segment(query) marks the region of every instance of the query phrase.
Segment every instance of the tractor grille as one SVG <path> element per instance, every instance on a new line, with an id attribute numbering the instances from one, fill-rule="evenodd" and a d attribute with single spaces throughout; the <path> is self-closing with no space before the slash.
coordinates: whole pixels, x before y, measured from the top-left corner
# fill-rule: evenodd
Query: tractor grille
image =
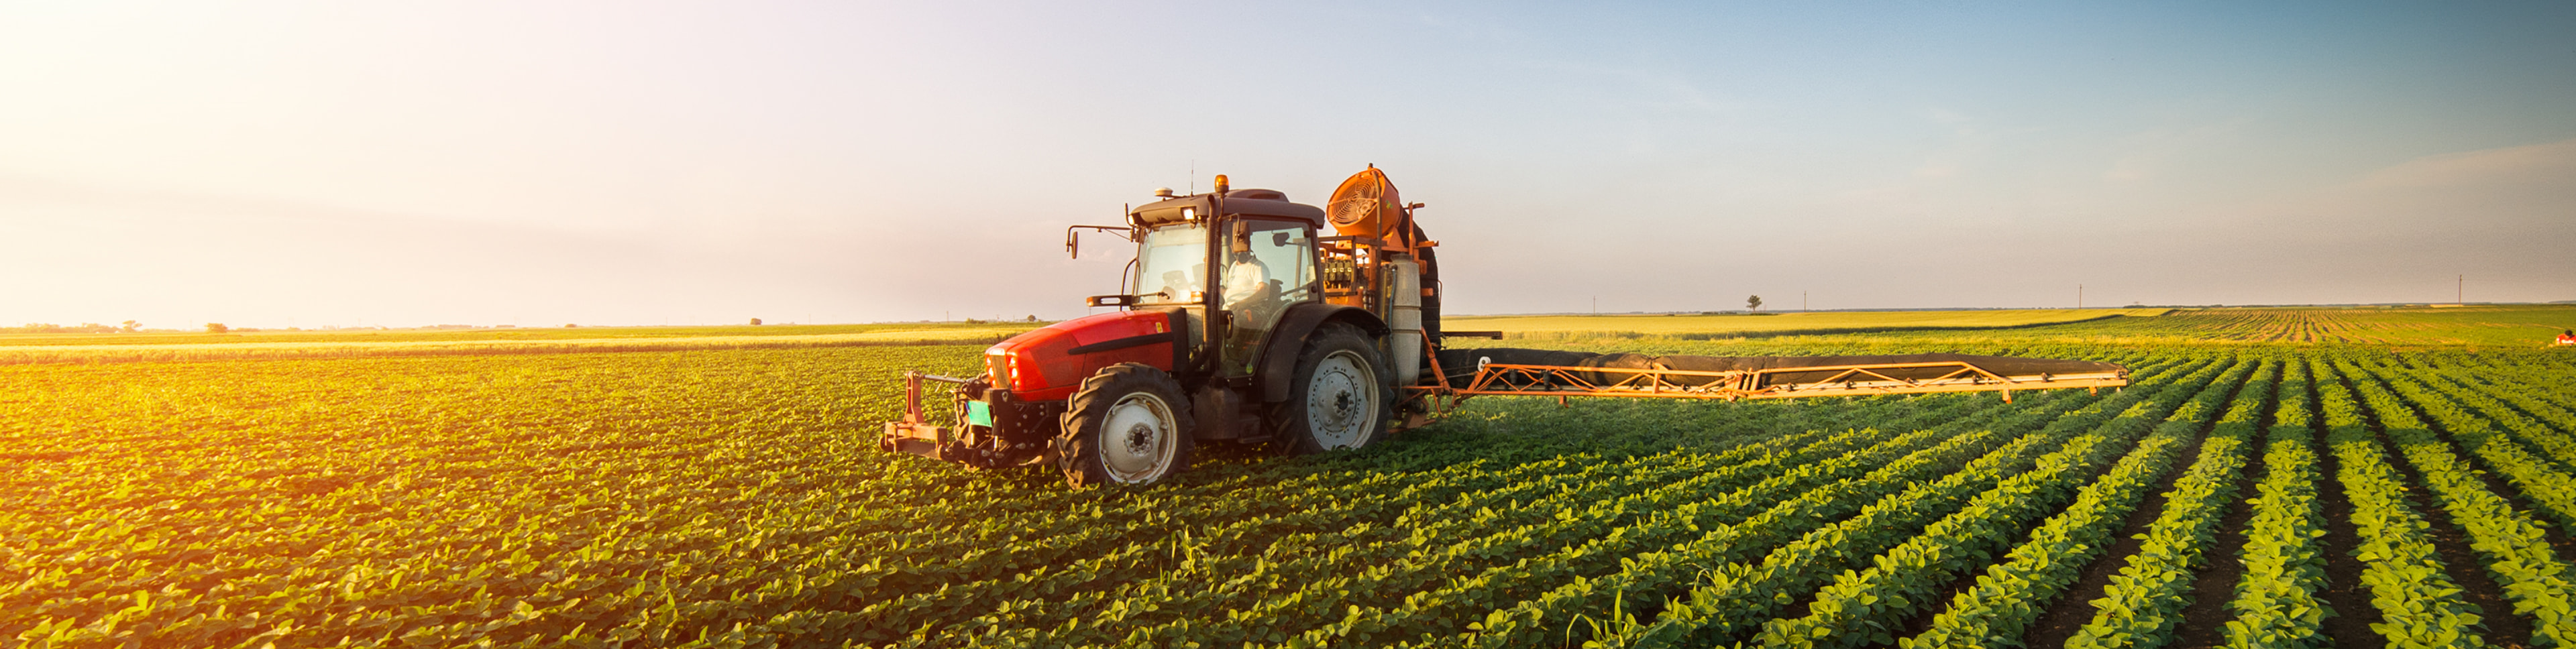
<path id="1" fill-rule="evenodd" d="M 985 367 L 989 382 L 993 387 L 1006 389 L 1011 386 L 1008 365 L 1008 356 L 1004 354 L 990 354 L 985 357 Z"/>

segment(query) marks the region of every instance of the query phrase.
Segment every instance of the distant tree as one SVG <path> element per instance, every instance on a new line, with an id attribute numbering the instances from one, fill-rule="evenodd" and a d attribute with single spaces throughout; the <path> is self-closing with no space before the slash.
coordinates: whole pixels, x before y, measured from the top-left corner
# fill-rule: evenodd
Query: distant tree
<path id="1" fill-rule="evenodd" d="M 762 319 L 757 317 L 749 319 L 749 325 L 756 326 L 762 325 L 763 323 Z"/>
<path id="2" fill-rule="evenodd" d="M 1757 313 L 1763 302 L 1762 298 L 1757 295 L 1748 296 L 1748 309 Z"/>
<path id="3" fill-rule="evenodd" d="M 228 332 L 231 329 L 222 323 L 206 323 L 205 328 L 206 332 L 219 334 Z"/>
<path id="4" fill-rule="evenodd" d="M 1038 317 L 1032 314 L 1026 317 L 1026 322 L 1038 322 Z"/>
<path id="5" fill-rule="evenodd" d="M 562 326 L 565 328 L 577 328 L 580 326 L 577 324 L 566 324 Z"/>
<path id="6" fill-rule="evenodd" d="M 121 323 L 120 329 L 125 332 L 134 332 L 139 330 L 139 323 L 135 320 L 129 319 Z"/>

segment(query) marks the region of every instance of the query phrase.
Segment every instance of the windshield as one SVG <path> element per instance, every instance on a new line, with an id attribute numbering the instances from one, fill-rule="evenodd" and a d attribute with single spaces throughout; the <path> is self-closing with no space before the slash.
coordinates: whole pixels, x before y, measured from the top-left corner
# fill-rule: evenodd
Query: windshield
<path id="1" fill-rule="evenodd" d="M 1203 225 L 1186 223 L 1169 225 L 1149 230 L 1140 244 L 1136 282 L 1133 291 L 1143 304 L 1177 304 L 1196 303 L 1202 299 L 1205 284 L 1207 231 Z"/>

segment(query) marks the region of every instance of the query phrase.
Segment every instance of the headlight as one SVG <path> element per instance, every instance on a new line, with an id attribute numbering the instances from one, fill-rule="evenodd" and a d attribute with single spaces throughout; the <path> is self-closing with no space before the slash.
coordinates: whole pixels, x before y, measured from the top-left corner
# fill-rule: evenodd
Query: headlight
<path id="1" fill-rule="evenodd" d="M 1007 372 L 1012 382 L 1010 388 L 1016 392 L 1030 392 L 1050 387 L 1047 383 L 1046 377 L 1023 352 L 1010 355 Z M 1030 384 L 1019 384 L 1018 379 L 1023 376 L 1030 377 Z"/>

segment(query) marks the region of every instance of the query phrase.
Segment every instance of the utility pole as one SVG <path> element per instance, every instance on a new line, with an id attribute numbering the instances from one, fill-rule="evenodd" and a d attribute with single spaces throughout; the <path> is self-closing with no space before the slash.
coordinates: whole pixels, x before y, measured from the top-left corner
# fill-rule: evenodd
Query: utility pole
<path id="1" fill-rule="evenodd" d="M 1802 313 L 1809 312 L 1808 297 L 1808 291 L 1802 291 L 1802 306 L 1801 311 Z"/>
<path id="2" fill-rule="evenodd" d="M 2455 288 L 2455 303 L 2464 306 L 2464 285 L 2465 277 L 2463 273 L 2457 277 Z"/>
<path id="3" fill-rule="evenodd" d="M 2079 283 L 2078 302 L 2077 307 L 2079 310 L 2083 308 L 2083 296 L 2084 286 Z"/>
<path id="4" fill-rule="evenodd" d="M 1598 300 L 1596 295 L 1591 298 L 1591 311 L 1593 315 L 1598 315 Z"/>

